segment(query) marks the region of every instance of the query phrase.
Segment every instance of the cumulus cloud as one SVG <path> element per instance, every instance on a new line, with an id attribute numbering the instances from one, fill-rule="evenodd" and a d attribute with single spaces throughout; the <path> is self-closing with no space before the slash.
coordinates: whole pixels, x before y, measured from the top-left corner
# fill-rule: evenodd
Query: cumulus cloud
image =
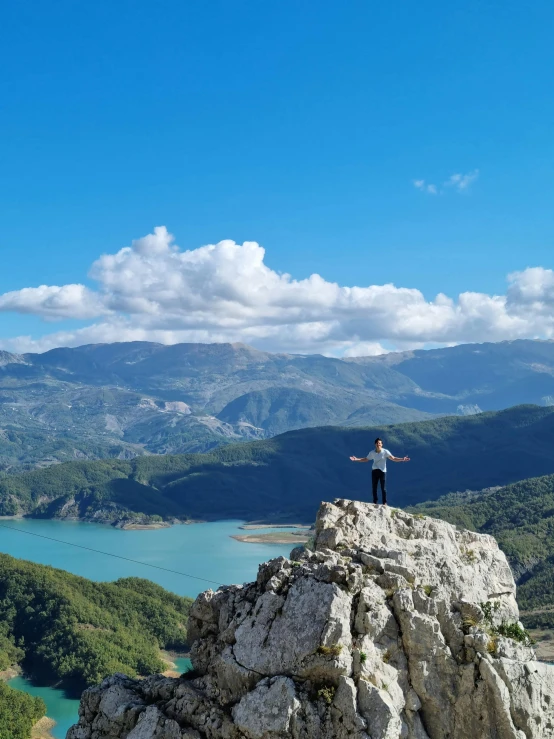
<path id="1" fill-rule="evenodd" d="M 160 227 L 114 254 L 103 254 L 91 267 L 90 276 L 97 284 L 96 290 L 79 285 L 28 287 L 0 295 L 0 310 L 34 314 L 50 321 L 71 317 L 94 321 L 77 329 L 56 331 L 40 338 L 20 337 L 0 342 L 0 346 L 15 351 L 43 351 L 55 346 L 117 341 L 146 340 L 163 343 L 243 341 L 263 349 L 354 356 L 380 353 L 391 347 L 398 348 L 533 337 L 554 338 L 554 272 L 537 266 L 509 275 L 506 295 L 465 292 L 454 298 L 441 294 L 428 301 L 419 289 L 388 285 L 344 286 L 324 279 L 316 273 L 301 281 L 274 271 L 265 264 L 265 250 L 256 242 L 237 243 L 227 240 L 183 252 L 165 227 Z"/>
<path id="2" fill-rule="evenodd" d="M 552 321 L 552 317 L 554 313 L 554 270 L 539 268 L 528 268 L 521 272 L 514 272 L 508 276 L 509 286 L 507 292 L 507 307 L 513 313 L 527 318 L 534 317 L 539 317 L 548 324 Z"/>
<path id="3" fill-rule="evenodd" d="M 65 318 L 74 318 L 83 319 L 92 318 L 106 311 L 104 307 L 102 301 L 98 295 L 81 284 L 70 284 L 63 286 L 48 286 L 44 285 L 34 288 L 25 288 L 0 295 L 0 311 L 10 311 L 31 314 L 37 314 L 46 320 L 53 320 Z"/>

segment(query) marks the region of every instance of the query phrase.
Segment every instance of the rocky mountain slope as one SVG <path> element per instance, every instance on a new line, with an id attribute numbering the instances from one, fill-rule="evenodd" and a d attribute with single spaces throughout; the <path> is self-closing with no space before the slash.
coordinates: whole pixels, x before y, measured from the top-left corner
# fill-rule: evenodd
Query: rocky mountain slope
<path id="1" fill-rule="evenodd" d="M 413 516 L 398 510 L 337 499 L 334 504 L 323 504 L 318 515 L 314 553 L 298 548 L 289 560 L 280 557 L 261 566 L 255 583 L 201 593 L 191 610 L 189 625 L 194 671 L 176 680 L 155 675 L 139 682 L 117 674 L 82 695 L 79 723 L 68 732 L 68 739 L 229 739 L 549 739 L 554 736 L 554 666 L 537 662 L 520 625 L 513 578 L 505 557 L 492 537 L 462 530 L 439 520 Z"/>
<path id="2" fill-rule="evenodd" d="M 521 403 L 554 404 L 554 341 L 515 341 L 496 344 L 467 345 L 437 350 L 394 353 L 377 357 L 338 359 L 316 355 L 271 354 L 240 344 L 182 344 L 167 346 L 146 342 L 119 343 L 57 349 L 41 354 L 15 355 L 0 351 L 0 468 L 8 472 L 70 460 L 115 457 L 124 459 L 143 454 L 202 452 L 231 441 L 265 438 L 293 429 L 325 425 L 361 426 L 416 421 L 443 414 L 469 414 L 483 410 L 497 410 Z"/>
<path id="3" fill-rule="evenodd" d="M 507 556 L 518 586 L 518 602 L 522 611 L 522 622 L 530 628 L 554 628 L 554 474 L 520 481 L 511 485 L 472 492 L 450 494 L 432 502 L 426 502 L 414 507 L 412 511 L 439 518 L 469 529 L 494 536 Z"/>
<path id="4" fill-rule="evenodd" d="M 387 367 L 367 367 L 320 356 L 273 355 L 242 345 L 218 344 L 185 344 L 166 346 L 145 342 L 135 342 L 56 349 L 42 354 L 15 355 L 0 352 L 0 467 L 8 471 L 82 458 L 128 458 L 148 453 L 156 454 L 202 452 L 229 442 L 267 437 L 291 429 L 331 423 L 374 423 L 421 420 L 432 416 L 421 409 L 405 407 L 392 397 L 403 388 L 409 393 L 418 388 L 413 383 Z"/>

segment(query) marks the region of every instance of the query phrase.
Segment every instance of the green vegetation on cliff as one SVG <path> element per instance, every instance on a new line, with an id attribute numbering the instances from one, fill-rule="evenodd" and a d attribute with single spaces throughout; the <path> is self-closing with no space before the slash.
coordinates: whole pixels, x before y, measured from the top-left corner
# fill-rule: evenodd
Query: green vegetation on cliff
<path id="1" fill-rule="evenodd" d="M 390 503 L 402 506 L 432 499 L 451 491 L 483 488 L 511 483 L 534 474 L 554 474 L 554 409 L 535 406 L 520 406 L 506 410 L 463 417 L 444 417 L 422 422 L 361 429 L 327 427 L 292 431 L 268 440 L 228 445 L 206 454 L 146 456 L 127 461 L 119 460 L 68 463 L 0 480 L 0 516 L 21 512 L 43 517 L 74 516 L 89 518 L 99 511 L 104 520 L 119 518 L 124 511 L 154 515 L 213 519 L 236 518 L 289 518 L 311 523 L 319 502 L 340 497 L 370 499 L 370 466 L 350 463 L 349 455 L 364 455 L 372 448 L 374 437 L 380 435 L 393 454 L 411 456 L 410 464 L 391 464 L 389 484 Z"/>
<path id="2" fill-rule="evenodd" d="M 510 561 L 518 586 L 518 603 L 525 612 L 522 619 L 527 627 L 554 627 L 554 475 L 547 475 L 518 482 L 501 488 L 472 493 L 448 495 L 434 502 L 428 502 L 415 506 L 412 510 L 445 520 L 457 525 L 494 536 Z"/>
<path id="3" fill-rule="evenodd" d="M 160 657 L 159 648 L 182 649 L 186 646 L 186 623 L 191 600 L 170 593 L 150 581 L 137 578 L 122 579 L 112 583 L 98 583 L 46 566 L 15 559 L 0 553 L 0 665 L 21 664 L 27 673 L 42 681 L 66 683 L 74 691 L 95 683 L 117 671 L 133 676 L 150 674 L 165 669 Z"/>
<path id="4" fill-rule="evenodd" d="M 14 690 L 0 680 L 0 739 L 28 739 L 34 724 L 46 714 L 46 707 L 42 699 L 34 697 L 20 691 Z"/>

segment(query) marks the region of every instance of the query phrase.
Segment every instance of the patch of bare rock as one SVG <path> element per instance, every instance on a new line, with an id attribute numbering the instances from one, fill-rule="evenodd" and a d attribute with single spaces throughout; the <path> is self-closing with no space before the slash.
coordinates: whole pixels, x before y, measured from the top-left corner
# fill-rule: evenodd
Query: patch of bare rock
<path id="1" fill-rule="evenodd" d="M 514 579 L 505 557 L 492 537 L 469 532 L 435 519 L 416 517 L 398 510 L 344 500 L 321 504 L 316 525 L 315 552 L 298 547 L 289 560 L 281 557 L 261 565 L 256 582 L 202 593 L 192 608 L 189 625 L 194 671 L 179 679 L 155 675 L 139 682 L 118 674 L 82 694 L 79 723 L 68 732 L 68 739 L 435 739 L 549 739 L 554 737 L 554 667 L 537 661 L 532 648 L 495 633 L 494 624 L 518 624 Z M 491 603 L 486 615 L 480 604 Z"/>

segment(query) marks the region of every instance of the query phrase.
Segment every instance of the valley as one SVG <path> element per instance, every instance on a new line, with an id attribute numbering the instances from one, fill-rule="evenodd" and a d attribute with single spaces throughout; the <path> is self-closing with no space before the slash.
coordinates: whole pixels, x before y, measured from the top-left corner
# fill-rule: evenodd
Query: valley
<path id="1" fill-rule="evenodd" d="M 231 583 L 255 579 L 258 564 L 273 556 L 288 555 L 291 546 L 245 544 L 235 541 L 232 536 L 241 532 L 240 521 L 177 526 L 153 531 L 127 531 L 99 525 L 62 521 L 27 520 L 8 522 L 14 530 L 1 529 L 0 550 L 17 558 L 0 556 L 12 564 L 9 571 L 10 583 L 18 571 L 42 574 L 46 577 L 45 588 L 36 597 L 48 596 L 50 583 L 67 582 L 74 591 L 62 589 L 62 596 L 68 597 L 72 608 L 78 608 L 80 619 L 84 608 L 104 621 L 103 626 L 118 615 L 115 607 L 118 602 L 102 596 L 97 608 L 90 602 L 103 593 L 117 592 L 119 581 L 121 596 L 134 598 L 125 585 L 144 583 L 143 577 L 149 577 L 153 594 L 166 593 L 168 598 L 186 603 L 211 584 L 204 580 L 184 577 L 170 570 L 181 569 L 196 576 Z M 54 679 L 31 680 L 28 673 L 34 674 L 33 660 L 23 661 L 26 676 L 5 674 L 11 686 L 44 700 L 48 708 L 48 715 L 57 721 L 51 732 L 55 739 L 64 739 L 68 727 L 77 721 L 78 700 L 74 697 L 80 688 L 71 678 L 64 680 L 69 693 Z M 70 546 L 61 542 L 82 545 L 120 555 L 125 559 L 114 558 Z M 109 636 L 108 632 L 89 630 L 77 630 L 78 635 L 89 639 Z M 68 642 L 65 635 L 55 642 L 77 652 L 78 645 Z M 8 577 L 5 570 L 0 581 L 0 603 L 4 595 Z M 132 562 L 125 558 L 143 560 L 161 567 L 155 569 Z M 169 627 L 172 619 L 162 609 L 160 616 Z M 150 653 L 157 659 L 167 656 L 150 648 Z M 253 529 L 253 533 L 262 533 L 276 529 Z M 185 669 L 185 660 L 177 659 L 177 666 Z M 87 598 L 84 603 L 79 590 L 83 591 Z M 138 615 L 130 612 L 130 622 Z M 22 530 L 31 531 L 31 536 L 23 534 Z M 102 645 L 94 646 L 99 654 Z M 86 663 L 92 655 L 81 661 Z"/>
<path id="2" fill-rule="evenodd" d="M 10 683 L 31 695 L 44 696 L 65 728 L 76 720 L 75 702 L 60 690 L 64 685 L 75 692 L 115 670 L 137 675 L 167 669 L 159 648 L 185 649 L 187 599 L 209 586 L 252 579 L 258 563 L 307 541 L 314 533 L 308 530 L 321 500 L 370 498 L 368 466 L 350 464 L 349 454 L 366 454 L 378 434 L 394 454 L 411 456 L 410 465 L 390 465 L 389 497 L 392 507 L 415 506 L 414 511 L 496 536 L 515 573 L 523 622 L 541 639 L 541 654 L 548 656 L 554 630 L 554 551 L 550 548 L 554 487 L 554 343 L 523 341 L 340 360 L 314 356 L 272 355 L 241 345 L 177 345 L 173 347 L 141 343 L 90 346 L 31 355 L 1 355 L 0 366 L 0 522 L 15 531 L 0 530 L 0 594 L 17 609 L 0 613 L 2 668 L 21 663 L 27 677 L 15 676 Z M 16 614 L 38 610 L 29 598 L 45 598 L 52 610 L 56 592 L 66 599 L 62 617 L 43 609 L 48 628 Z M 162 634 L 148 632 L 156 625 L 140 621 L 155 599 Z M 88 551 L 115 551 L 124 559 L 113 559 L 106 571 L 105 555 Z M 86 547 L 68 560 L 65 541 Z M 25 652 L 13 621 L 14 612 L 25 633 Z M 155 569 L 131 563 L 138 551 Z M 170 631 L 181 608 L 181 637 Z M 39 570 L 43 562 L 71 572 Z M 125 623 L 114 625 L 123 613 L 117 601 L 125 602 Z M 37 564 L 9 558 L 8 553 Z M 181 571 L 201 579 L 183 578 Z M 28 585 L 40 578 L 40 588 Z"/>

